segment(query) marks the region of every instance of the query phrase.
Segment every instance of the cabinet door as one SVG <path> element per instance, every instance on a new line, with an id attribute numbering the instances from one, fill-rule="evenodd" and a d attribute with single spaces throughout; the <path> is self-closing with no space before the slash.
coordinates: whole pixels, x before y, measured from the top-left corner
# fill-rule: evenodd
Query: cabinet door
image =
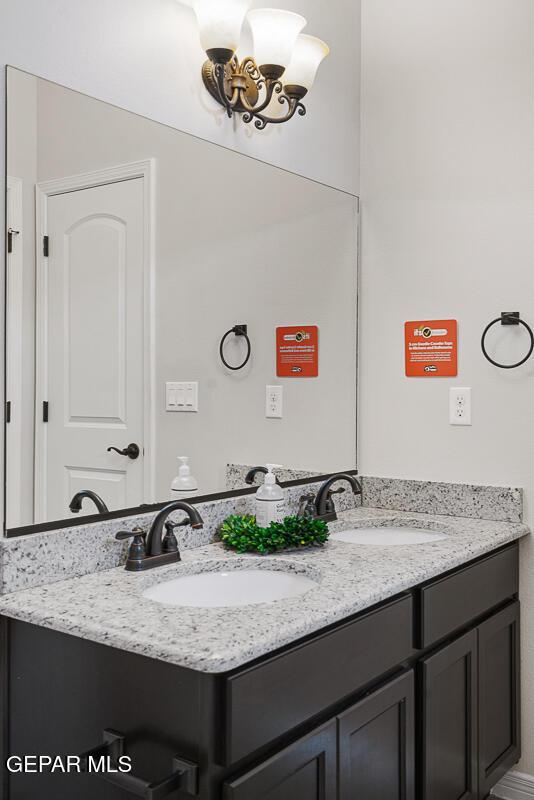
<path id="1" fill-rule="evenodd" d="M 516 602 L 491 618 L 478 628 L 479 646 L 479 780 L 480 796 L 485 798 L 493 787 L 520 758 L 520 633 L 520 604 Z"/>
<path id="2" fill-rule="evenodd" d="M 422 770 L 422 795 L 425 800 L 476 800 L 478 793 L 477 694 L 477 631 L 475 630 L 456 640 L 422 662 L 423 691 Z"/>
<path id="3" fill-rule="evenodd" d="M 227 782 L 224 787 L 224 800 L 336 800 L 336 723 L 332 721 L 311 734 L 299 740 L 235 781 Z"/>
<path id="4" fill-rule="evenodd" d="M 414 726 L 414 676 L 412 671 L 391 682 L 338 717 L 340 800 L 413 800 L 415 795 L 414 782 L 415 735 Z"/>

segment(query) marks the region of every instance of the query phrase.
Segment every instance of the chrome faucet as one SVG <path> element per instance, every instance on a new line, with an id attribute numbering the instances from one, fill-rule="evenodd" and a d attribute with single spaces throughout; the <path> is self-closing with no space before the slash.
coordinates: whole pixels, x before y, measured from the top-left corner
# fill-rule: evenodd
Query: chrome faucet
<path id="1" fill-rule="evenodd" d="M 107 506 L 100 496 L 94 492 L 89 490 L 83 490 L 74 495 L 69 505 L 70 511 L 73 513 L 80 513 L 82 509 L 82 503 L 85 498 L 92 500 L 96 506 L 99 514 L 109 513 L 109 510 Z"/>
<path id="2" fill-rule="evenodd" d="M 163 508 L 155 517 L 148 533 L 140 528 L 136 528 L 131 531 L 122 531 L 117 533 L 115 538 L 120 541 L 133 538 L 133 542 L 130 548 L 125 567 L 127 571 L 143 571 L 168 564 L 180 562 L 181 558 L 177 540 L 174 532 L 176 528 L 189 525 L 196 530 L 202 528 L 204 523 L 198 511 L 188 503 L 181 501 L 174 501 Z M 188 515 L 183 521 L 176 523 L 168 520 L 169 515 L 178 510 L 182 510 Z"/>

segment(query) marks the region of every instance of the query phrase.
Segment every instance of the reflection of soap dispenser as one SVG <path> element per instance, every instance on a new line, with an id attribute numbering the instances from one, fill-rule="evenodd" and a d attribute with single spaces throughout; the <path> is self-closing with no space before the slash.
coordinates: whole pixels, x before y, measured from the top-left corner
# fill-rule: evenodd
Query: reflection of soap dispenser
<path id="1" fill-rule="evenodd" d="M 276 477 L 273 470 L 280 465 L 268 464 L 266 466 L 268 471 L 266 475 L 264 484 L 260 486 L 256 494 L 255 499 L 256 521 L 259 527 L 266 528 L 273 522 L 282 522 L 285 517 L 285 495 L 283 489 L 276 482 Z"/>
<path id="2" fill-rule="evenodd" d="M 191 474 L 188 457 L 178 457 L 179 466 L 178 475 L 173 481 L 171 485 L 171 497 L 174 499 L 190 496 L 198 492 L 198 482 Z"/>

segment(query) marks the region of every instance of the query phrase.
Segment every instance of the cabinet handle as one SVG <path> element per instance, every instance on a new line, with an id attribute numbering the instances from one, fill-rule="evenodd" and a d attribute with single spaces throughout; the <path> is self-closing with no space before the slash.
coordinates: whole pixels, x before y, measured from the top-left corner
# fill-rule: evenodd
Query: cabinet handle
<path id="1" fill-rule="evenodd" d="M 175 756 L 173 760 L 173 772 L 160 781 L 150 782 L 129 773 L 93 773 L 99 777 L 145 800 L 160 800 L 179 789 L 183 793 L 190 796 L 198 796 L 198 765 Z M 103 744 L 102 744 L 80 755 L 82 772 L 88 772 L 88 762 L 90 757 L 97 759 L 104 757 L 110 757 L 113 762 L 117 763 L 119 758 L 124 755 L 125 735 L 110 728 L 103 731 Z"/>

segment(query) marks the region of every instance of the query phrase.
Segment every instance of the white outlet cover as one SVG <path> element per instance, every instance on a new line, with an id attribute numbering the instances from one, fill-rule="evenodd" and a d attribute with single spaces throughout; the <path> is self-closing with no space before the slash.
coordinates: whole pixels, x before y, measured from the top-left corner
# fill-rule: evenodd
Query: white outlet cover
<path id="1" fill-rule="evenodd" d="M 283 416 L 283 386 L 278 386 L 266 385 L 266 418 L 277 419 L 281 419 Z"/>
<path id="2" fill-rule="evenodd" d="M 465 387 L 454 387 L 450 389 L 449 400 L 449 421 L 451 425 L 458 426 L 472 426 L 472 420 L 471 388 Z"/>

